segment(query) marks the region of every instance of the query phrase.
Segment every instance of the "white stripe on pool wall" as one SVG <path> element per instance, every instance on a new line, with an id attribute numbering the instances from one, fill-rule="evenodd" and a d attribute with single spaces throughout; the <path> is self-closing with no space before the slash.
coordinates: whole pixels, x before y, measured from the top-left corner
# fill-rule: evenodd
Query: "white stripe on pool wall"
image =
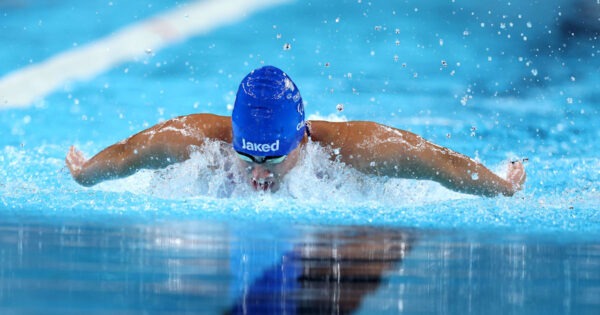
<path id="1" fill-rule="evenodd" d="M 220 26 L 237 21 L 260 9 L 290 1 L 291 0 L 208 0 L 188 4 L 181 7 L 125 27 L 108 36 L 83 46 L 56 55 L 40 63 L 28 66 L 8 74 L 0 79 L 0 108 L 26 107 L 69 82 L 89 79 L 121 63 L 134 59 L 138 56 L 145 54 L 149 50 L 156 51 L 170 44 L 178 42 L 198 34 L 205 33 Z"/>

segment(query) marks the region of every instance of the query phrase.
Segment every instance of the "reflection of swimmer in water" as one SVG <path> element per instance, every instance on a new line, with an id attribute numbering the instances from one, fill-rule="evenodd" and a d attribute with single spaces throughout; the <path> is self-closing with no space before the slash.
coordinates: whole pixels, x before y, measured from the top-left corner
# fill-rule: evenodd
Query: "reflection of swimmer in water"
<path id="1" fill-rule="evenodd" d="M 233 144 L 233 149 L 243 164 L 250 184 L 257 190 L 277 190 L 282 179 L 297 163 L 300 153 L 307 141 L 317 142 L 330 150 L 332 159 L 340 161 L 366 174 L 405 178 L 434 180 L 446 187 L 459 192 L 488 196 L 504 195 L 510 196 L 521 189 L 526 177 L 523 165 L 519 162 L 508 163 L 507 179 L 499 177 L 483 165 L 465 156 L 427 141 L 418 135 L 372 122 L 362 121 L 343 122 L 305 121 L 303 103 L 298 89 L 288 76 L 279 69 L 269 65 L 249 73 L 241 82 L 235 101 L 232 117 L 218 116 L 210 114 L 196 114 L 175 118 L 156 125 L 107 148 L 88 160 L 72 146 L 65 160 L 74 179 L 83 186 L 91 186 L 103 181 L 128 176 L 142 169 L 157 169 L 189 159 L 193 149 L 201 146 L 207 140 L 215 140 Z"/>
<path id="2" fill-rule="evenodd" d="M 385 275 L 402 261 L 412 246 L 413 238 L 408 231 L 377 228 L 349 228 L 316 235 L 314 239 L 298 243 L 292 251 L 284 255 L 280 262 L 262 273 L 248 288 L 227 314 L 350 314 L 359 308 L 364 298 L 379 287 Z"/>

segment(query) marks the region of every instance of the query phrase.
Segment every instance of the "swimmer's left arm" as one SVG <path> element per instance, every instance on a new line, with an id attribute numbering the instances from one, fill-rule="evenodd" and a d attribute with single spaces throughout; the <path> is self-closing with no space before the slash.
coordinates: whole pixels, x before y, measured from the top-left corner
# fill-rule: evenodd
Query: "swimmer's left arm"
<path id="1" fill-rule="evenodd" d="M 448 188 L 463 193 L 487 196 L 495 196 L 499 194 L 510 196 L 521 189 L 526 177 L 523 165 L 517 162 L 509 164 L 508 174 L 506 179 L 499 177 L 482 164 L 454 151 L 434 144 L 413 133 L 370 122 L 357 122 L 342 123 L 320 122 L 311 122 L 311 129 L 317 140 L 333 148 L 339 148 L 338 158 L 362 172 L 377 175 L 416 179 L 427 179 L 436 181 Z"/>

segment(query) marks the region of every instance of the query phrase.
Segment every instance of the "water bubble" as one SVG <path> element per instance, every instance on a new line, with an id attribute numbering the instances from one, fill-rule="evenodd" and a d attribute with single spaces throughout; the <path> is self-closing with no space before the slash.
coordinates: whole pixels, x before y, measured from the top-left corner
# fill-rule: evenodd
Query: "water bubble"
<path id="1" fill-rule="evenodd" d="M 439 45 L 442 46 L 444 45 L 444 40 L 443 39 L 439 39 Z"/>
<path id="2" fill-rule="evenodd" d="M 133 153 L 137 155 L 138 154 L 138 150 L 136 149 L 134 149 Z"/>
<path id="3" fill-rule="evenodd" d="M 574 82 L 576 81 L 576 78 L 573 76 L 571 76 L 570 79 L 573 83 Z"/>
<path id="4" fill-rule="evenodd" d="M 339 23 L 340 19 L 338 16 L 335 20 L 335 23 Z"/>
<path id="5" fill-rule="evenodd" d="M 471 98 L 470 95 L 464 95 L 461 99 L 460 101 L 461 105 L 466 106 L 468 102 L 469 99 Z"/>
<path id="6" fill-rule="evenodd" d="M 338 112 L 339 112 L 343 111 L 344 107 L 345 106 L 341 103 L 340 103 L 336 105 L 336 108 Z"/>
<path id="7" fill-rule="evenodd" d="M 538 74 L 538 70 L 536 69 L 532 69 L 531 72 L 533 76 L 537 76 Z"/>
<path id="8" fill-rule="evenodd" d="M 479 173 L 473 173 L 472 172 L 471 177 L 473 180 L 477 180 L 479 179 L 478 174 Z"/>
<path id="9" fill-rule="evenodd" d="M 573 98 L 572 97 L 568 97 L 566 100 L 568 104 L 572 104 L 573 102 Z"/>
<path id="10" fill-rule="evenodd" d="M 290 50 L 291 48 L 291 44 L 289 43 L 285 43 L 283 46 L 283 50 Z"/>
<path id="11" fill-rule="evenodd" d="M 526 24 L 527 28 L 532 28 L 532 24 L 529 20 Z"/>

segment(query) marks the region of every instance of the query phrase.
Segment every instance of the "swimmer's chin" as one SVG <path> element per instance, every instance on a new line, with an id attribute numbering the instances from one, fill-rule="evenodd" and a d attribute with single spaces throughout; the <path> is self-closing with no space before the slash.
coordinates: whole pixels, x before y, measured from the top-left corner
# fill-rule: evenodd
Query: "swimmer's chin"
<path id="1" fill-rule="evenodd" d="M 279 190 L 279 185 L 276 181 L 266 180 L 261 180 L 251 179 L 250 181 L 250 185 L 255 191 L 264 192 L 275 192 Z"/>

